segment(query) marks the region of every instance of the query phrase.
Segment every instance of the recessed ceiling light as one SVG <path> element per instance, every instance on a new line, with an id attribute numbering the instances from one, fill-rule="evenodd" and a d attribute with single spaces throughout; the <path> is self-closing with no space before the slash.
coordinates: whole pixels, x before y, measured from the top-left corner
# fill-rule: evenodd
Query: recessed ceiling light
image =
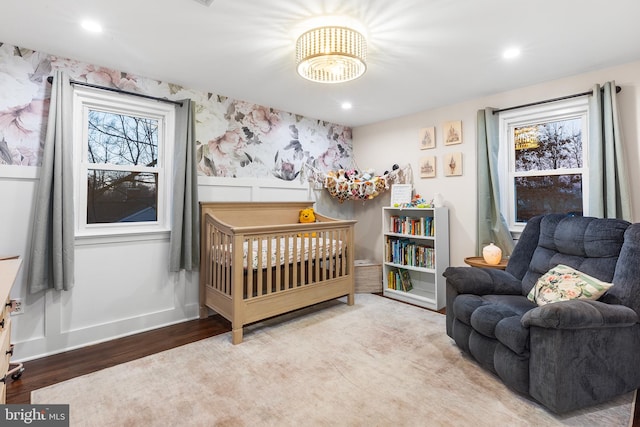
<path id="1" fill-rule="evenodd" d="M 347 110 L 351 109 L 352 108 L 352 104 L 349 102 L 343 102 L 341 105 L 342 109 Z"/>
<path id="2" fill-rule="evenodd" d="M 504 51 L 503 56 L 506 59 L 511 59 L 515 58 L 519 56 L 521 52 L 519 48 L 512 47 L 514 48 L 509 48 Z"/>
<path id="3" fill-rule="evenodd" d="M 102 32 L 102 27 L 98 22 L 91 20 L 83 20 L 81 23 L 82 28 L 89 32 L 98 33 Z"/>

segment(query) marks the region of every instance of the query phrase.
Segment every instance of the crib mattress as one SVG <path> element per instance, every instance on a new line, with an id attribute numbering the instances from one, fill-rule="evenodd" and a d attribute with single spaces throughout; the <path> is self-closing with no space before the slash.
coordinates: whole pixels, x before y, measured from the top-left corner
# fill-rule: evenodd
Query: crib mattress
<path id="1" fill-rule="evenodd" d="M 342 240 L 340 240 L 311 237 L 300 237 L 284 238 L 271 238 L 271 252 L 269 255 L 269 248 L 267 239 L 261 241 L 256 240 L 252 240 L 251 251 L 249 251 L 249 242 L 245 241 L 243 247 L 243 267 L 248 269 L 248 260 L 250 259 L 252 269 L 259 269 L 259 263 L 262 270 L 269 266 L 274 267 L 284 265 L 288 265 L 311 259 L 326 259 L 332 257 L 339 256 L 344 249 Z M 229 251 L 232 251 L 232 245 L 228 245 Z M 281 242 L 278 248 L 278 240 Z"/>

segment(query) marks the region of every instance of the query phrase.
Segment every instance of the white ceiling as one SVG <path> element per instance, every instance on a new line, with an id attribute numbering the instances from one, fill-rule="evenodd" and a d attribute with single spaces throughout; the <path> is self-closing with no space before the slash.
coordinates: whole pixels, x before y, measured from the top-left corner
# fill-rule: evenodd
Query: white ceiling
<path id="1" fill-rule="evenodd" d="M 0 42 L 7 43 L 140 75 L 340 124 L 356 126 L 384 120 L 507 90 L 640 59 L 640 0 L 630 0 L 215 0 L 207 7 L 204 0 L 1 0 Z M 354 81 L 337 85 L 315 84 L 302 79 L 295 72 L 295 40 L 309 20 L 318 16 L 349 17 L 364 26 L 369 40 L 368 69 L 364 76 Z M 87 34 L 79 27 L 79 20 L 89 17 L 100 21 L 105 29 L 100 35 Z M 501 57 L 503 49 L 513 45 L 521 46 L 522 54 L 517 60 L 507 61 Z M 344 112 L 339 106 L 349 100 L 354 108 Z"/>

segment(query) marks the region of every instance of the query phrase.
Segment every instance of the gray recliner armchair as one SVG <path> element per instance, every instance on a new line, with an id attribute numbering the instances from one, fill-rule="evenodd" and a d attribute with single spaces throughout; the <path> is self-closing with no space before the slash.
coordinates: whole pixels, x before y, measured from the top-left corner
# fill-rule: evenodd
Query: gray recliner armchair
<path id="1" fill-rule="evenodd" d="M 471 355 L 480 365 L 496 374 L 511 389 L 529 396 L 558 414 L 600 403 L 640 387 L 640 225 L 620 220 L 550 214 L 533 218 L 527 224 L 504 270 L 469 267 L 448 267 L 444 273 L 447 285 L 446 332 L 460 348 Z M 599 300 L 576 299 L 539 306 L 526 298 L 540 277 L 557 264 L 563 264 L 613 285 Z"/>

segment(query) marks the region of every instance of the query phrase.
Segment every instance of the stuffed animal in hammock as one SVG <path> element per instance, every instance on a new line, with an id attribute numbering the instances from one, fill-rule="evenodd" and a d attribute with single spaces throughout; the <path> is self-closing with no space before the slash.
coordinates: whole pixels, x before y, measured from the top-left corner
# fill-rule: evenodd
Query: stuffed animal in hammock
<path id="1" fill-rule="evenodd" d="M 315 223 L 316 219 L 315 214 L 313 208 L 305 208 L 300 211 L 299 218 L 299 223 Z M 315 238 L 316 234 L 314 231 L 311 235 Z M 304 237 L 308 237 L 309 233 L 305 233 Z M 301 237 L 300 233 L 298 236 Z"/>

